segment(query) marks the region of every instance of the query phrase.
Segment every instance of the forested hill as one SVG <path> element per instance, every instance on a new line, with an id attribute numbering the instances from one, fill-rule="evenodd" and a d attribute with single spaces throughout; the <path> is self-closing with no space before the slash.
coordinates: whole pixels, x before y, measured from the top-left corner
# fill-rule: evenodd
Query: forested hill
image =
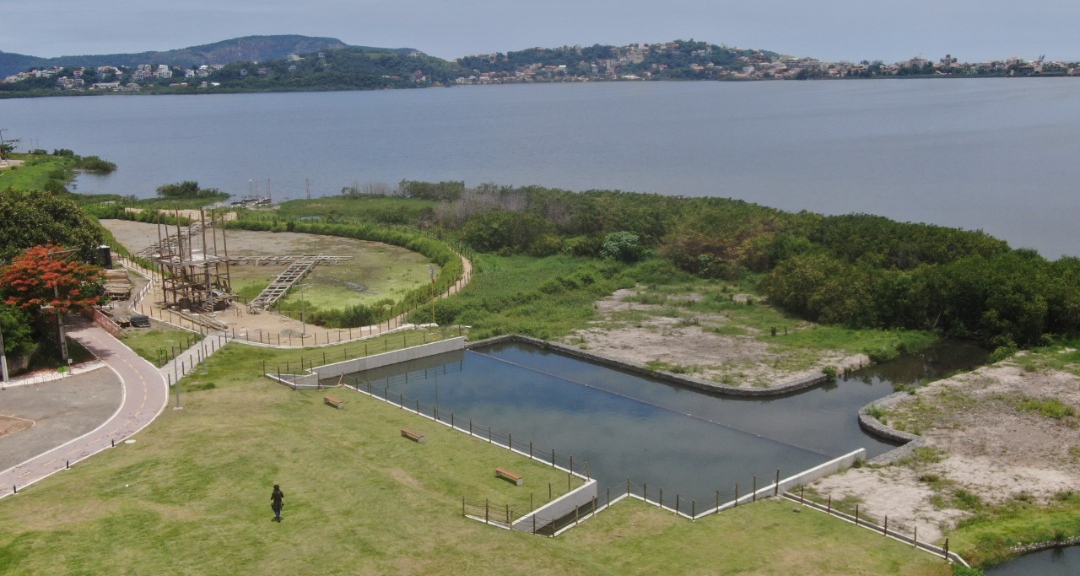
<path id="1" fill-rule="evenodd" d="M 417 87 L 449 84 L 462 73 L 458 64 L 413 51 L 408 54 L 385 50 L 349 47 L 288 59 L 269 61 L 257 64 L 250 62 L 235 62 L 211 74 L 208 79 L 218 85 L 213 87 L 214 92 L 231 91 L 293 91 L 358 90 Z"/>
<path id="2" fill-rule="evenodd" d="M 166 51 L 153 51 L 137 53 L 102 55 L 76 55 L 47 58 L 0 52 L 0 78 L 33 68 L 46 68 L 58 66 L 67 68 L 109 66 L 134 68 L 142 64 L 163 64 L 188 68 L 195 68 L 202 65 L 228 64 L 238 61 L 262 61 L 284 59 L 290 54 L 304 54 L 347 47 L 346 43 L 334 38 L 312 37 L 298 35 L 270 35 L 241 37 L 204 45 Z M 415 52 L 408 48 L 394 49 L 359 47 L 366 50 L 400 54 Z"/>
<path id="3" fill-rule="evenodd" d="M 492 79 L 509 78 L 532 81 L 543 81 L 555 77 L 599 79 L 638 78 L 671 79 L 713 79 L 730 78 L 748 68 L 777 61 L 781 56 L 772 51 L 743 49 L 716 45 L 690 39 L 657 44 L 636 44 L 624 46 L 594 45 L 590 47 L 568 46 L 557 48 L 535 48 L 519 51 L 465 57 L 458 60 L 463 68 Z"/>

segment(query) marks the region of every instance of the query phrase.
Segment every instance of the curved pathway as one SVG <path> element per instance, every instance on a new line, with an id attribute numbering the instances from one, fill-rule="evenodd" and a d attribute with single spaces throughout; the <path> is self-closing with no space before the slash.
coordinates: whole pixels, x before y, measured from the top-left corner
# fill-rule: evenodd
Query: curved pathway
<path id="1" fill-rule="evenodd" d="M 21 489 L 64 469 L 68 466 L 104 450 L 142 430 L 162 412 L 168 401 L 168 389 L 161 372 L 102 329 L 90 322 L 81 320 L 74 323 L 68 335 L 82 344 L 117 374 L 123 385 L 123 397 L 120 406 L 113 415 L 100 426 L 92 431 L 0 473 L 0 498 L 8 496 Z"/>

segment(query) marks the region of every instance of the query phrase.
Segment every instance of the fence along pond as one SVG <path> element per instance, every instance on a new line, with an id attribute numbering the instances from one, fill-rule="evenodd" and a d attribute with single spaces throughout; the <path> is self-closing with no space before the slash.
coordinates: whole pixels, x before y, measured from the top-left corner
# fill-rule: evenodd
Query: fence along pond
<path id="1" fill-rule="evenodd" d="M 778 468 L 783 478 L 864 446 L 870 458 L 894 447 L 861 432 L 855 415 L 859 407 L 892 392 L 893 382 L 883 376 L 898 369 L 887 365 L 861 372 L 849 379 L 785 397 L 766 399 L 729 398 L 684 388 L 518 343 L 511 343 L 440 355 L 346 376 L 345 383 L 369 382 L 381 395 L 438 413 L 440 420 L 488 431 L 523 452 L 555 449 L 557 459 L 573 455 L 573 468 L 599 480 L 599 492 L 625 490 L 627 480 L 655 491 L 664 490 L 669 508 L 678 501 L 688 514 L 692 505 L 712 502 L 734 498 L 737 483 L 745 495 L 756 480 L 760 488 L 772 482 Z M 922 368 L 910 373 L 915 379 L 977 365 L 986 356 L 961 344 L 950 343 L 906 362 Z"/>

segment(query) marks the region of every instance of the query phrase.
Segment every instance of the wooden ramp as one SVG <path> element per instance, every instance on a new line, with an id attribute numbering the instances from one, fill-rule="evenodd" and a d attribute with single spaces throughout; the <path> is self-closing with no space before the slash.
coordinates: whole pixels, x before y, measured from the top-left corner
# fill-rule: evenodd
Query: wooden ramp
<path id="1" fill-rule="evenodd" d="M 336 264 L 351 258 L 346 256 L 319 255 L 315 256 L 287 257 L 295 258 L 286 270 L 279 275 L 275 280 L 254 299 L 250 302 L 249 307 L 255 309 L 268 309 L 285 295 L 289 289 L 309 273 L 312 268 L 321 263 Z"/>
<path id="2" fill-rule="evenodd" d="M 317 264 L 319 260 L 305 260 L 293 262 L 250 303 L 251 307 L 267 309 L 283 297 L 292 286 L 301 279 Z"/>

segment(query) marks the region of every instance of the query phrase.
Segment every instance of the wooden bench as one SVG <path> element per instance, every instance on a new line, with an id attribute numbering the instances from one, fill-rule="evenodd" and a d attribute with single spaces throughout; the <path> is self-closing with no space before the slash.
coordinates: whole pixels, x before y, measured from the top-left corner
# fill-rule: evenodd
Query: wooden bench
<path id="1" fill-rule="evenodd" d="M 407 429 L 403 428 L 400 430 L 401 436 L 412 440 L 418 443 L 423 443 L 425 439 L 423 434 Z"/>
<path id="2" fill-rule="evenodd" d="M 523 483 L 523 476 L 510 471 L 503 468 L 496 468 L 495 473 L 496 477 L 500 478 L 505 479 L 514 483 L 518 486 L 521 486 Z"/>
<path id="3" fill-rule="evenodd" d="M 331 405 L 339 409 L 343 408 L 344 401 L 335 397 L 327 395 L 328 396 L 324 396 L 324 402 L 329 405 Z"/>

